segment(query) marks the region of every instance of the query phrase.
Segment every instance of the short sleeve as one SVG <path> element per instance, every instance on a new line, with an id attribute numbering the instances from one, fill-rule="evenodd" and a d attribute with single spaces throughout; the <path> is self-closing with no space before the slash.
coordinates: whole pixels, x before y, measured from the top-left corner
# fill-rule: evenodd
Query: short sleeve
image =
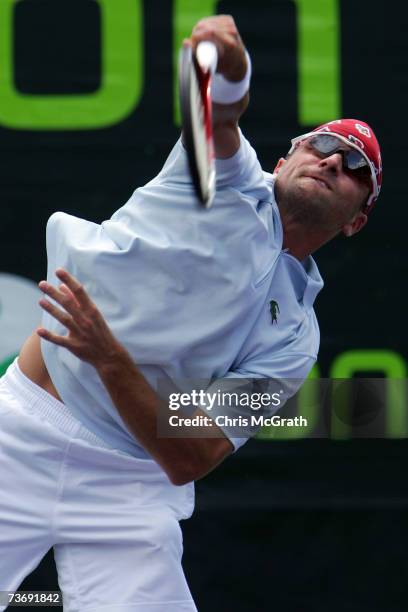
<path id="1" fill-rule="evenodd" d="M 276 413 L 300 388 L 307 377 L 315 362 L 314 358 L 308 355 L 289 354 L 282 358 L 275 356 L 273 365 L 269 367 L 269 375 L 256 369 L 256 363 L 247 369 L 243 368 L 228 372 L 224 377 L 213 382 L 206 390 L 208 402 L 201 406 L 211 417 L 216 424 L 233 445 L 235 452 L 261 429 L 260 416 L 269 417 Z"/>
<path id="2" fill-rule="evenodd" d="M 243 194 L 248 193 L 259 200 L 268 199 L 270 193 L 259 161 L 255 151 L 239 129 L 240 147 L 234 155 L 226 159 L 216 159 L 216 188 L 217 192 L 226 188 L 232 188 Z M 147 186 L 160 184 L 185 185 L 191 185 L 191 179 L 186 151 L 180 138 L 172 150 L 161 171 Z"/>

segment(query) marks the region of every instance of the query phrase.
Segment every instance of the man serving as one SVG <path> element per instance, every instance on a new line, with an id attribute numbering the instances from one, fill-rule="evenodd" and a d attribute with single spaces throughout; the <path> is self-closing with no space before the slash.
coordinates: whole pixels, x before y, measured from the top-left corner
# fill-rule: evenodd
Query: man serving
<path id="1" fill-rule="evenodd" d="M 206 474 L 248 439 L 227 426 L 203 428 L 203 438 L 166 438 L 157 436 L 157 418 L 161 400 L 156 392 L 160 381 L 226 380 L 233 384 L 250 377 L 278 380 L 284 400 L 296 391 L 316 361 L 320 334 L 312 305 L 323 283 L 311 253 L 341 232 L 350 237 L 362 229 L 379 194 L 382 175 L 380 151 L 374 133 L 364 121 L 336 120 L 294 139 L 287 157 L 279 160 L 273 175 L 262 170 L 254 151 L 239 130 L 238 122 L 247 105 L 250 63 L 232 17 L 219 15 L 199 22 L 186 42 L 194 47 L 202 40 L 215 42 L 219 58 L 215 82 L 214 127 L 217 191 L 213 208 L 207 213 L 197 210 L 183 143 L 179 140 L 158 176 L 139 190 L 102 226 L 61 213 L 52 214 L 47 227 L 48 279 L 39 285 L 46 296 L 40 303 L 45 311 L 43 326 L 26 341 L 19 358 L 0 381 L 0 452 L 3 498 L 0 502 L 0 590 L 14 590 L 53 545 L 66 610 L 174 612 L 196 610 L 181 568 L 182 543 L 177 521 L 190 515 L 193 508 L 193 481 Z"/>

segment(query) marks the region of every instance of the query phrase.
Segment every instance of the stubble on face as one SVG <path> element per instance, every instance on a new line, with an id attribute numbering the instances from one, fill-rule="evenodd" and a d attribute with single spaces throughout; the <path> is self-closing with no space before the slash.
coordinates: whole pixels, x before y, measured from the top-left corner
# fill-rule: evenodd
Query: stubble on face
<path id="1" fill-rule="evenodd" d="M 275 184 L 275 194 L 281 215 L 287 222 L 302 226 L 307 231 L 317 231 L 338 233 L 342 227 L 359 209 L 360 205 L 363 201 L 363 188 L 355 188 L 350 191 L 350 184 L 346 187 L 347 177 L 339 176 L 318 164 L 320 159 L 299 148 L 283 164 L 278 173 Z M 319 181 L 319 177 L 326 182 L 326 186 Z"/>
<path id="2" fill-rule="evenodd" d="M 275 191 L 277 200 L 281 214 L 288 218 L 293 222 L 308 226 L 320 227 L 324 224 L 328 206 L 327 197 L 312 192 L 318 189 L 316 185 L 314 190 L 312 185 L 308 186 L 305 182 L 312 179 L 305 179 L 302 183 L 302 178 L 297 178 L 294 180 L 285 182 L 278 177 L 275 186 Z"/>
<path id="3" fill-rule="evenodd" d="M 281 171 L 276 178 L 275 187 L 275 193 L 281 215 L 292 222 L 304 226 L 305 228 L 327 230 L 332 228 L 333 222 L 332 202 L 334 194 L 328 188 L 321 185 L 315 180 L 307 176 L 307 172 L 306 168 L 288 167 L 283 166 Z M 311 169 L 308 173 L 312 173 Z"/>

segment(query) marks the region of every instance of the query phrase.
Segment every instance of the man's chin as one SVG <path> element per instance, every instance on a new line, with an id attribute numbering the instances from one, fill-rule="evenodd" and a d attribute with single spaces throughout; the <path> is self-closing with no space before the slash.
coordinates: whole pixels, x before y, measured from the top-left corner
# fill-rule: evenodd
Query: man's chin
<path id="1" fill-rule="evenodd" d="M 299 201 L 299 205 L 304 205 L 309 202 L 315 202 L 322 203 L 327 201 L 327 195 L 317 183 L 311 179 L 305 177 L 301 177 L 291 191 L 292 193 L 292 199 Z"/>

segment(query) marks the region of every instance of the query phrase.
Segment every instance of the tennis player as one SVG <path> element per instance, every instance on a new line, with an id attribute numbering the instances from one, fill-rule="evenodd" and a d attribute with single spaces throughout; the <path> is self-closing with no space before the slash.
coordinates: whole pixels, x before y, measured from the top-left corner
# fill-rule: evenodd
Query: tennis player
<path id="1" fill-rule="evenodd" d="M 247 377 L 278 380 L 283 401 L 297 390 L 316 360 L 320 336 L 312 304 L 323 283 L 311 253 L 341 232 L 350 237 L 363 229 L 380 189 L 382 174 L 379 145 L 371 128 L 362 121 L 339 119 L 293 140 L 288 156 L 279 160 L 273 175 L 262 171 L 253 149 L 238 129 L 238 121 L 248 102 L 250 63 L 232 17 L 218 16 L 199 21 L 187 43 L 195 47 L 200 40 L 214 40 L 220 56 L 214 87 L 214 131 L 217 160 L 217 192 L 214 206 L 208 213 L 197 209 L 183 144 L 179 140 L 158 176 L 139 190 L 107 221 L 99 225 L 61 213 L 52 214 L 47 227 L 48 279 L 39 285 L 46 296 L 40 303 L 45 312 L 42 326 L 26 341 L 19 358 L 0 381 L 0 591 L 13 591 L 53 546 L 65 610 L 87 612 L 188 612 L 196 610 L 181 567 L 182 545 L 179 520 L 191 516 L 194 502 L 193 482 L 207 473 L 246 441 L 248 433 L 204 424 L 201 437 L 180 438 L 160 437 L 155 433 L 161 404 L 159 385 L 176 381 L 182 390 L 188 379 L 216 380 L 209 389 L 217 389 L 220 378 L 234 385 Z M 235 406 L 236 414 L 244 414 L 248 409 Z"/>

